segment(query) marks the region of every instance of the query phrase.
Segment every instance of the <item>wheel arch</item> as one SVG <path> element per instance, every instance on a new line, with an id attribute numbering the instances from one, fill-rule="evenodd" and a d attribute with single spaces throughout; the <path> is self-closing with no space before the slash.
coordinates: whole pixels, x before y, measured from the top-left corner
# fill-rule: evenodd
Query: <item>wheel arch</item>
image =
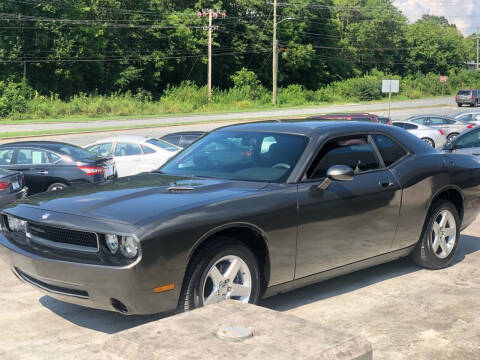
<path id="1" fill-rule="evenodd" d="M 270 259 L 268 243 L 268 238 L 264 231 L 257 226 L 250 223 L 237 222 L 222 225 L 212 229 L 207 232 L 198 239 L 192 247 L 189 252 L 187 260 L 187 267 L 185 274 L 187 273 L 192 260 L 199 251 L 217 238 L 222 237 L 228 237 L 240 241 L 253 252 L 258 262 L 263 279 L 262 280 L 262 291 L 265 290 L 270 278 Z"/>
<path id="2" fill-rule="evenodd" d="M 429 211 L 432 205 L 438 200 L 443 198 L 452 202 L 456 208 L 461 221 L 463 220 L 464 210 L 464 195 L 461 189 L 457 186 L 453 185 L 448 186 L 443 188 L 437 191 L 430 201 L 427 212 Z"/>

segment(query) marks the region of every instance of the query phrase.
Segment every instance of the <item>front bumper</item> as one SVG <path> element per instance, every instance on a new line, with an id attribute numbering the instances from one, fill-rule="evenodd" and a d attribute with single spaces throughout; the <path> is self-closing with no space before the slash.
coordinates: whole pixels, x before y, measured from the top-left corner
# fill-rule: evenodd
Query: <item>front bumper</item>
<path id="1" fill-rule="evenodd" d="M 181 275 L 174 272 L 160 272 L 157 279 L 145 278 L 146 273 L 142 268 L 142 262 L 123 267 L 117 267 L 68 262 L 46 258 L 20 248 L 0 233 L 0 254 L 7 263 L 13 272 L 19 279 L 32 285 L 41 291 L 58 300 L 98 309 L 123 312 L 127 314 L 151 314 L 171 311 L 176 309 L 180 290 L 179 282 L 175 281 Z M 175 282 L 175 289 L 162 293 L 154 293 L 151 284 L 163 285 Z M 121 311 L 118 305 L 118 301 L 125 306 L 126 311 Z"/>

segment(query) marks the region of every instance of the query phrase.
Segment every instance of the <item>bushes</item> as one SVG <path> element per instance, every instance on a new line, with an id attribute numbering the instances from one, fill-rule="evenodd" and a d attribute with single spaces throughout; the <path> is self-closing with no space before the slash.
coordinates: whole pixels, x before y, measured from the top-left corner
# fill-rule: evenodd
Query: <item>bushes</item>
<path id="1" fill-rule="evenodd" d="M 184 82 L 177 86 L 168 86 L 157 100 L 147 91 L 139 89 L 134 93 L 129 92 L 104 95 L 80 93 L 65 101 L 55 94 L 41 96 L 24 82 L 0 82 L 0 117 L 15 119 L 121 116 L 134 116 L 176 113 L 243 110 L 271 106 L 271 90 L 264 87 L 253 72 L 243 68 L 230 77 L 235 86 L 227 90 L 214 89 L 212 101 L 208 102 L 206 86 L 199 86 L 191 82 Z M 295 84 L 279 89 L 278 100 L 281 106 L 313 105 L 323 103 L 377 100 L 386 95 L 381 93 L 381 79 L 399 79 L 399 77 L 384 74 L 378 71 L 373 71 L 366 76 L 334 82 L 314 91 L 306 89 L 301 85 Z M 452 94 L 462 87 L 480 88 L 480 71 L 474 72 L 461 71 L 450 73 L 446 84 L 440 83 L 438 74 L 420 74 L 402 79 L 400 85 L 401 95 L 414 99 L 426 96 Z"/>
<path id="2" fill-rule="evenodd" d="M 32 88 L 30 88 L 26 82 L 17 83 L 9 81 L 10 82 L 0 82 L 0 116 L 4 117 L 10 114 L 15 113 L 20 113 L 25 112 L 28 101 L 33 98 L 34 92 Z"/>

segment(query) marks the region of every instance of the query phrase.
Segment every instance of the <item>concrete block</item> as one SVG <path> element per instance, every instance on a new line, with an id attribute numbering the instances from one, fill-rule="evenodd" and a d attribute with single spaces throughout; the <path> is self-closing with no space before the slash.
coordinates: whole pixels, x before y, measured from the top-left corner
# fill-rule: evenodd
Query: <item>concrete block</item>
<path id="1" fill-rule="evenodd" d="M 372 360 L 372 345 L 364 338 L 343 333 L 303 319 L 254 305 L 240 303 L 236 301 L 226 301 L 220 303 L 166 318 L 120 332 L 110 337 L 104 344 L 101 355 L 104 360 L 177 360 L 224 359 L 261 360 L 265 359 L 288 360 L 298 359 L 307 360 Z M 218 330 L 223 327 L 232 328 L 237 331 L 243 327 L 251 329 L 254 336 L 246 336 L 244 340 L 230 341 L 218 335 Z"/>

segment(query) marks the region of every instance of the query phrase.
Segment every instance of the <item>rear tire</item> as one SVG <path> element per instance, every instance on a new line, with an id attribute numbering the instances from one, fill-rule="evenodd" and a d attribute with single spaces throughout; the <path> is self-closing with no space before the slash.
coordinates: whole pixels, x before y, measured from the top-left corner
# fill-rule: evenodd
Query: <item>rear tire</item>
<path id="1" fill-rule="evenodd" d="M 425 137 L 421 139 L 423 140 L 423 141 L 434 148 L 435 148 L 435 144 L 433 140 L 431 138 Z"/>
<path id="2" fill-rule="evenodd" d="M 447 140 L 452 141 L 455 137 L 459 135 L 458 133 L 452 133 L 447 136 Z"/>
<path id="3" fill-rule="evenodd" d="M 456 208 L 449 200 L 440 199 L 433 204 L 429 210 L 421 237 L 411 255 L 413 261 L 417 264 L 424 267 L 432 269 L 439 269 L 447 267 L 452 261 L 455 255 L 458 245 L 460 233 L 460 219 Z"/>
<path id="4" fill-rule="evenodd" d="M 239 241 L 228 237 L 218 237 L 199 251 L 192 259 L 187 269 L 177 307 L 177 312 L 187 311 L 210 304 L 230 299 L 251 303 L 256 303 L 260 297 L 261 287 L 261 278 L 258 263 L 252 251 Z M 239 270 L 233 270 L 233 275 L 228 275 L 228 269 L 235 269 L 236 265 Z M 251 288 L 249 294 L 247 288 Z"/>
<path id="5" fill-rule="evenodd" d="M 457 103 L 458 108 L 459 107 L 462 107 L 462 104 L 461 103 Z"/>
<path id="6" fill-rule="evenodd" d="M 62 190 L 68 187 L 69 186 L 63 183 L 53 183 L 48 187 L 46 191 L 48 192 Z"/>

